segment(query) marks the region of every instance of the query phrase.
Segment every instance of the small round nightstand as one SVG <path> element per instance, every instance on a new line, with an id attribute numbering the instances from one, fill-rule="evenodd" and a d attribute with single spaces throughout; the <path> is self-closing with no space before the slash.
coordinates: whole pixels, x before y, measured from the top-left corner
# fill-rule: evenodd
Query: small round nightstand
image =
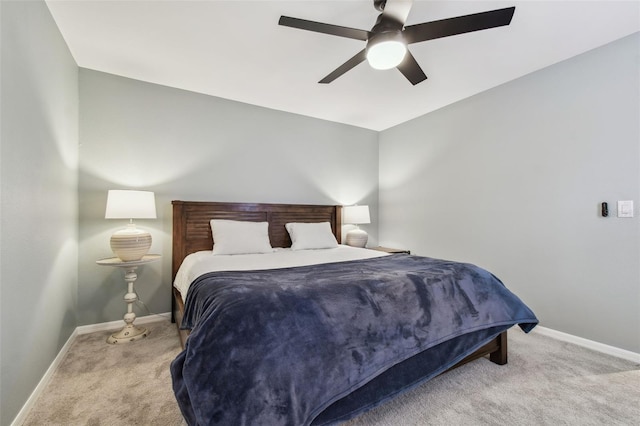
<path id="1" fill-rule="evenodd" d="M 108 343 L 115 344 L 133 341 L 146 337 L 149 333 L 146 328 L 138 327 L 134 326 L 133 323 L 136 317 L 132 304 L 138 300 L 137 295 L 134 290 L 134 282 L 137 278 L 136 270 L 140 266 L 157 261 L 161 258 L 161 255 L 155 254 L 144 255 L 140 260 L 126 262 L 116 257 L 102 259 L 95 262 L 102 266 L 109 266 L 121 268 L 125 271 L 124 279 L 128 286 L 128 290 L 123 299 L 127 305 L 127 312 L 124 316 L 125 327 L 120 331 L 111 335 L 107 340 Z"/>

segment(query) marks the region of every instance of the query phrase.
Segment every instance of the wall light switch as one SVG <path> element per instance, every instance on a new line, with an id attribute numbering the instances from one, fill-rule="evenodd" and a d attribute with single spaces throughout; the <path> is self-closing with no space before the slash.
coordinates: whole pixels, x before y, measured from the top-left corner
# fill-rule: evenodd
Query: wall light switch
<path id="1" fill-rule="evenodd" d="M 618 217 L 625 217 L 629 218 L 633 217 L 633 200 L 628 200 L 626 201 L 619 201 L 617 202 L 618 206 Z"/>

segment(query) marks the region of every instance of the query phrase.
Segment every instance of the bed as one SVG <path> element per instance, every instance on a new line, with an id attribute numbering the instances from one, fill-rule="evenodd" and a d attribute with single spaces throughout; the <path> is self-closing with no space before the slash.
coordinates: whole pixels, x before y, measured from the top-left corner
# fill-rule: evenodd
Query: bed
<path id="1" fill-rule="evenodd" d="M 482 357 L 500 365 L 507 362 L 507 329 L 516 324 L 528 333 L 537 323 L 535 315 L 492 274 L 473 265 L 404 254 L 389 255 L 359 248 L 364 254 L 362 258 L 261 269 L 203 272 L 189 284 L 189 290 L 172 288 L 172 318 L 178 325 L 183 351 L 171 365 L 175 396 L 189 425 L 222 424 L 270 424 L 312 425 L 334 424 L 347 420 L 443 372 Z M 301 241 L 287 230 L 287 224 L 312 224 L 313 229 L 326 225 L 337 243 L 341 241 L 341 206 L 173 201 L 173 251 L 172 264 L 174 283 L 182 276 L 181 266 L 196 256 L 206 257 L 213 246 L 210 220 L 267 223 L 270 246 L 286 248 Z M 277 249 L 275 254 L 265 253 L 265 258 L 290 255 Z M 347 248 L 339 246 L 323 251 L 334 253 Z M 290 254 L 301 256 L 305 250 L 293 250 Z M 232 256 L 236 262 L 245 258 Z"/>

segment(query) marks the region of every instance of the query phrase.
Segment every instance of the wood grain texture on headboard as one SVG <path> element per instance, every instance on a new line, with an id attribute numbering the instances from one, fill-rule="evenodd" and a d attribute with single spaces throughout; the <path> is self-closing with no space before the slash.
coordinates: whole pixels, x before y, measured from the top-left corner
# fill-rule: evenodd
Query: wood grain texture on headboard
<path id="1" fill-rule="evenodd" d="M 212 250 L 213 242 L 210 224 L 210 219 L 222 219 L 260 222 L 265 221 L 269 222 L 269 235 L 272 247 L 291 247 L 291 241 L 284 224 L 291 222 L 329 222 L 338 242 L 341 242 L 342 215 L 340 206 L 292 204 L 236 203 L 214 202 L 184 201 L 173 200 L 173 234 L 172 281 L 186 255 L 203 250 Z"/>

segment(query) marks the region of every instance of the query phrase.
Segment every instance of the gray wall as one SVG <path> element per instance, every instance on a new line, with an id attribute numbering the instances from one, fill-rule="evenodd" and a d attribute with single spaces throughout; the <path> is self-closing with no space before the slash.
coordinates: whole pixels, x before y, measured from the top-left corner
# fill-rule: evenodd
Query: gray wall
<path id="1" fill-rule="evenodd" d="M 543 326 L 640 353 L 640 87 L 638 69 L 640 36 L 636 34 L 380 133 L 380 243 L 410 248 L 416 254 L 478 263 L 495 273 L 537 313 Z M 616 200 L 635 200 L 635 217 L 631 219 L 614 218 Z M 599 217 L 599 203 L 609 201 L 612 218 Z"/>
<path id="2" fill-rule="evenodd" d="M 1 391 L 0 425 L 10 424 L 76 326 L 77 260 L 78 70 L 44 2 L 40 1 L 4 1 L 0 2 L 1 13 L 1 127 L 0 163 L 1 177 L 0 210 L 1 356 Z"/>
<path id="3" fill-rule="evenodd" d="M 380 133 L 117 77 L 88 70 L 78 70 L 43 1 L 0 1 L 2 64 L 1 90 L 0 203 L 1 424 L 10 424 L 76 325 L 122 319 L 124 286 L 120 271 L 95 265 L 95 260 L 112 255 L 107 243 L 111 233 L 125 224 L 103 219 L 107 189 L 136 188 L 156 191 L 159 219 L 138 222 L 154 235 L 153 252 L 164 254 L 163 262 L 142 269 L 136 290 L 154 313 L 169 311 L 172 199 L 235 201 L 360 204 L 371 205 L 370 245 L 380 243 L 411 248 L 414 253 L 474 262 L 493 270 L 537 312 L 545 326 L 640 353 L 640 229 L 638 224 L 640 187 L 638 34 Z M 632 198 L 636 203 L 635 219 L 599 218 L 598 203 Z"/>
<path id="4" fill-rule="evenodd" d="M 126 309 L 122 299 L 125 290 L 121 271 L 95 265 L 95 259 L 112 256 L 109 246 L 109 236 L 126 222 L 103 219 L 107 189 L 137 188 L 155 191 L 159 219 L 136 222 L 151 232 L 154 241 L 150 251 L 164 255 L 161 263 L 148 265 L 141 269 L 136 287 L 139 296 L 154 313 L 169 312 L 170 306 L 171 272 L 170 268 L 172 220 L 170 201 L 174 199 L 191 200 L 325 204 L 367 204 L 371 205 L 372 225 L 363 227 L 370 233 L 372 245 L 377 240 L 378 154 L 377 132 L 146 83 L 89 70 L 80 69 L 80 163 L 79 186 L 80 214 L 79 257 L 79 324 L 88 324 L 120 319 Z M 135 309 L 138 315 L 146 314 L 143 309 Z"/>

